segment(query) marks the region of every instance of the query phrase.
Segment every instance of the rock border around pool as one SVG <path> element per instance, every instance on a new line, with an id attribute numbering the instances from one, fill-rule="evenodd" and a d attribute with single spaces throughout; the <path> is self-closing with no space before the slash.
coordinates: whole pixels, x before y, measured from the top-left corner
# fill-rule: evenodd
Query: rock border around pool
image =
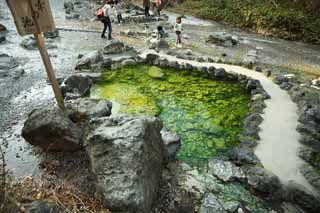
<path id="1" fill-rule="evenodd" d="M 309 212 L 315 212 L 319 211 L 320 207 L 316 204 L 319 199 L 311 194 L 301 186 L 293 183 L 286 186 L 282 185 L 278 177 L 263 168 L 253 149 L 258 144 L 259 138 L 259 126 L 263 120 L 261 116 L 265 107 L 264 101 L 270 97 L 263 88 L 259 81 L 233 72 L 228 72 L 223 69 L 216 69 L 215 67 L 197 66 L 187 63 L 179 63 L 178 59 L 175 61 L 169 61 L 155 53 L 146 54 L 146 57 L 136 54 L 125 56 L 115 56 L 102 54 L 109 49 L 114 49 L 114 43 L 120 43 L 115 40 L 113 44 L 107 44 L 103 51 L 97 51 L 87 54 L 81 55 L 79 64 L 84 64 L 84 68 L 77 71 L 74 75 L 67 78 L 63 81 L 62 86 L 66 99 L 75 99 L 72 101 L 81 101 L 84 94 L 89 90 L 93 83 L 102 80 L 102 69 L 111 69 L 114 67 L 144 64 L 166 68 L 182 69 L 207 74 L 209 78 L 227 81 L 237 81 L 251 94 L 250 111 L 244 121 L 244 132 L 238 136 L 241 143 L 222 158 L 215 158 L 210 161 L 204 175 L 209 176 L 226 184 L 231 183 L 240 184 L 251 192 L 252 196 L 256 196 L 263 200 L 269 206 L 282 206 L 284 202 L 289 202 Z M 97 132 L 89 140 L 94 146 L 88 149 L 92 160 L 92 170 L 96 177 L 96 184 L 99 198 L 103 200 L 106 206 L 116 210 L 124 210 L 128 207 L 133 205 L 135 209 L 142 211 L 149 211 L 151 203 L 150 199 L 140 200 L 134 196 L 132 200 L 128 200 L 125 194 L 119 195 L 116 189 L 112 195 L 110 188 L 105 188 L 102 183 L 109 179 L 98 171 L 104 171 L 94 154 L 90 151 L 95 150 L 101 150 L 98 141 L 109 141 L 108 137 L 105 132 L 105 128 L 117 126 L 135 120 L 139 123 L 139 118 L 132 117 L 120 118 L 109 118 L 108 116 L 102 119 L 93 119 L 89 132 Z M 235 209 L 233 212 L 244 210 L 248 210 L 246 205 L 241 204 L 232 205 L 216 198 L 214 192 L 205 188 L 196 198 L 198 207 L 204 211 L 209 209 L 216 208 L 221 210 Z M 176 164 L 174 171 L 176 173 L 179 167 L 182 174 L 177 175 L 188 178 L 181 178 L 187 181 L 192 177 L 188 173 L 197 173 L 186 164 L 173 161 L 175 154 L 179 148 L 179 139 L 170 144 L 170 157 L 166 154 L 162 155 L 164 165 Z M 79 120 L 83 119 L 85 113 L 75 113 L 72 119 Z M 155 179 L 150 184 L 157 188 L 159 179 Z M 215 200 L 217 205 L 215 208 L 207 204 Z M 153 194 L 150 198 L 155 201 L 159 199 Z M 151 137 L 159 137 L 161 128 L 158 133 L 156 133 Z M 121 54 L 130 49 L 131 48 L 123 48 Z M 200 186 L 206 183 L 199 181 Z M 157 169 L 158 177 L 161 170 Z M 121 44 L 118 44 L 119 47 L 125 47 Z M 154 126 L 155 122 L 148 123 Z M 107 154 L 111 150 L 106 150 Z M 189 184 L 184 182 L 182 185 Z M 192 189 L 189 193 L 193 194 Z M 136 168 L 139 168 L 138 163 Z"/>

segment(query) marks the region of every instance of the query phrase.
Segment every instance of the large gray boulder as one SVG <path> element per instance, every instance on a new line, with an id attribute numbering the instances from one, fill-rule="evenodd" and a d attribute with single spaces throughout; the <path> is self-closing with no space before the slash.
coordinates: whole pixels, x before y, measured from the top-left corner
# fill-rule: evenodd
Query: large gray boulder
<path id="1" fill-rule="evenodd" d="M 237 45 L 239 41 L 238 37 L 224 32 L 215 32 L 210 34 L 209 34 L 208 38 L 205 40 L 209 43 L 218 45 L 228 47 L 230 47 L 234 45 Z"/>
<path id="2" fill-rule="evenodd" d="M 156 197 L 157 191 L 161 176 L 164 157 L 164 148 L 160 132 L 162 128 L 162 124 L 158 119 L 151 117 L 136 117 L 125 115 L 116 115 L 108 118 L 98 119 L 92 122 L 92 131 L 88 134 L 85 145 L 90 161 L 92 171 L 96 179 L 96 184 L 97 196 L 103 203 L 107 207 L 112 211 L 119 211 L 147 213 L 151 212 L 151 206 L 153 201 Z"/>
<path id="3" fill-rule="evenodd" d="M 217 159 L 212 159 L 208 164 L 208 172 L 221 180 L 225 182 L 237 180 L 243 180 L 245 179 L 245 175 L 241 168 L 238 167 L 232 163 L 228 161 L 225 161 Z"/>
<path id="4" fill-rule="evenodd" d="M 111 40 L 111 41 L 107 43 L 103 50 L 103 54 L 118 54 L 123 53 L 127 51 L 132 49 L 132 48 L 126 45 L 122 42 L 115 40 Z"/>
<path id="5" fill-rule="evenodd" d="M 74 122 L 78 122 L 82 120 L 90 120 L 95 118 L 99 118 L 109 116 L 111 115 L 112 104 L 113 103 L 107 100 L 103 100 L 86 98 L 82 98 L 80 99 L 69 101 L 66 105 L 67 109 L 71 111 L 69 116 Z"/>
<path id="6" fill-rule="evenodd" d="M 22 136 L 31 144 L 40 147 L 46 151 L 75 151 L 81 148 L 82 144 L 82 131 L 68 116 L 68 114 L 55 107 L 49 106 L 34 110 L 32 113 L 31 113 L 26 121 L 22 130 Z"/>
<path id="7" fill-rule="evenodd" d="M 95 70 L 102 67 L 103 66 L 105 62 L 101 51 L 97 50 L 96 51 L 92 51 L 85 54 L 82 57 L 77 63 L 75 69 L 78 70 Z"/>
<path id="8" fill-rule="evenodd" d="M 79 74 L 75 74 L 77 75 L 73 75 L 67 78 L 62 82 L 61 89 L 63 97 L 67 97 L 69 93 L 73 94 L 77 94 L 79 98 L 80 97 L 90 90 L 93 81 L 90 77 Z"/>

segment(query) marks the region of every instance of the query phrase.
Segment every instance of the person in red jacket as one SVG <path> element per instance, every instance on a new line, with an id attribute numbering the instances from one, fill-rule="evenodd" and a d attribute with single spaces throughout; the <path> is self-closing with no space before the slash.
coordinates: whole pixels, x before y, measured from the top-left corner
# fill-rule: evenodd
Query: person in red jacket
<path id="1" fill-rule="evenodd" d="M 156 4 L 158 15 L 159 16 L 160 16 L 161 8 L 162 1 L 160 0 L 156 0 Z"/>

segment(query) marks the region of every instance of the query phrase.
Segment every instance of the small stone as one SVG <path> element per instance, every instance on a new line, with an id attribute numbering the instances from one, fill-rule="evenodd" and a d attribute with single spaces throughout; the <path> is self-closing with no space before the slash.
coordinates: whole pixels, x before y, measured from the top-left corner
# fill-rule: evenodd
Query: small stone
<path id="1" fill-rule="evenodd" d="M 224 213 L 224 210 L 222 205 L 218 200 L 214 194 L 211 193 L 207 195 L 203 201 L 203 202 L 200 208 L 199 213 Z"/>
<path id="2" fill-rule="evenodd" d="M 255 71 L 258 72 L 262 72 L 262 67 L 258 66 L 256 68 L 255 66 Z"/>
<path id="3" fill-rule="evenodd" d="M 212 159 L 208 164 L 208 172 L 212 174 L 221 180 L 225 182 L 237 180 L 241 180 L 245 179 L 245 175 L 241 168 L 240 168 L 236 166 L 232 163 L 228 161 L 224 161 L 216 159 Z"/>
<path id="4" fill-rule="evenodd" d="M 158 79 L 162 79 L 164 76 L 165 75 L 163 71 L 159 68 L 155 66 L 153 66 L 149 68 L 148 75 L 152 78 Z"/>

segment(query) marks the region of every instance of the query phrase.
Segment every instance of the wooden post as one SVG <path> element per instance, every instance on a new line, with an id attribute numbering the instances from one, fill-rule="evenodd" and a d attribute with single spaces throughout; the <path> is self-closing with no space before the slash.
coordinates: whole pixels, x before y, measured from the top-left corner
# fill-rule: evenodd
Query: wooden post
<path id="1" fill-rule="evenodd" d="M 39 33 L 34 33 L 34 36 L 36 40 L 41 57 L 45 66 L 45 67 L 48 77 L 53 89 L 57 103 L 60 109 L 64 111 L 65 109 L 64 101 L 62 95 L 58 82 L 56 79 L 51 62 L 46 48 L 45 45 L 43 36 L 41 32 L 37 32 Z"/>

